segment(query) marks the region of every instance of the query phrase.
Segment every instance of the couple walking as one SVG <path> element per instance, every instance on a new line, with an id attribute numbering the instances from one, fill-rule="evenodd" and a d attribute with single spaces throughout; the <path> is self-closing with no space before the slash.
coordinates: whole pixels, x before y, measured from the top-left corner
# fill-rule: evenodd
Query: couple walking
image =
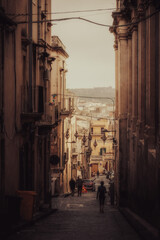
<path id="1" fill-rule="evenodd" d="M 77 186 L 78 192 L 78 196 L 81 196 L 82 191 L 82 187 L 83 183 L 82 179 L 78 177 L 77 181 L 75 183 L 75 181 L 72 177 L 70 181 L 71 182 L 69 182 L 72 194 L 72 196 L 74 196 L 75 188 L 76 184 Z"/>

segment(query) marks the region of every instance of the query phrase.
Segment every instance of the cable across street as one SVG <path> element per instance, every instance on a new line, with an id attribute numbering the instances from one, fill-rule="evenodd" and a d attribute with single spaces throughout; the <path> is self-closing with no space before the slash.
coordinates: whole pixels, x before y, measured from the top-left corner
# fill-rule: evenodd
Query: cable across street
<path id="1" fill-rule="evenodd" d="M 37 23 L 54 22 L 66 21 L 73 20 L 79 20 L 89 22 L 89 23 L 104 27 L 113 28 L 125 27 L 135 25 L 133 24 L 137 24 L 146 20 L 150 18 L 156 14 L 160 11 L 160 9 L 157 10 L 151 14 L 137 21 L 133 21 L 133 22 L 127 24 L 117 25 L 102 24 L 97 22 L 92 21 L 88 19 L 80 17 L 72 17 L 66 18 L 52 19 L 37 21 L 32 21 L 32 23 Z M 18 23 L 18 21 L 15 23 L 20 24 L 24 24 L 29 22 L 27 21 L 19 21 Z"/>

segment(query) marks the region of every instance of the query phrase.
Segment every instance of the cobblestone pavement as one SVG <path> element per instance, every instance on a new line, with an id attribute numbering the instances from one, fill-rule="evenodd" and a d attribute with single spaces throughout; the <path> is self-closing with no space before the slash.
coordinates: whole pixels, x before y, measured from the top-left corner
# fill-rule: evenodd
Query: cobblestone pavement
<path id="1" fill-rule="evenodd" d="M 128 240 L 140 240 L 140 238 L 137 234 L 124 218 L 118 210 L 114 207 L 110 206 L 108 198 L 105 204 L 105 213 L 99 213 L 99 207 L 95 192 L 86 192 L 81 197 L 77 197 L 76 193 L 74 197 L 70 196 L 65 198 L 63 197 L 53 198 L 52 202 L 53 208 L 57 207 L 58 211 L 47 217 L 38 221 L 32 226 L 24 229 L 12 236 L 7 239 L 12 240 L 75 240 Z"/>

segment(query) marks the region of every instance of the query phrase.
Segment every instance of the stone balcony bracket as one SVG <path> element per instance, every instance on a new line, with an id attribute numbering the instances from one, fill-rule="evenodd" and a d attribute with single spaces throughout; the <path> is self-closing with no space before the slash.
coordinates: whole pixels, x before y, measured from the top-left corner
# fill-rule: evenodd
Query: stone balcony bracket
<path id="1" fill-rule="evenodd" d="M 121 115 L 120 113 L 118 117 L 119 121 L 123 120 L 127 120 L 128 119 L 127 114 L 128 113 L 121 113 Z"/>
<path id="2" fill-rule="evenodd" d="M 155 133 L 155 128 L 148 126 L 150 125 L 145 125 L 144 130 L 144 136 L 148 143 L 149 150 L 150 149 L 155 149 L 156 148 Z"/>
<path id="3" fill-rule="evenodd" d="M 152 127 L 148 125 L 145 125 L 145 126 L 144 130 L 145 134 L 150 135 L 154 135 L 155 133 L 155 128 Z"/>
<path id="4" fill-rule="evenodd" d="M 141 19 L 145 17 L 145 7 L 143 3 L 140 3 L 137 8 L 137 11 L 139 19 Z"/>

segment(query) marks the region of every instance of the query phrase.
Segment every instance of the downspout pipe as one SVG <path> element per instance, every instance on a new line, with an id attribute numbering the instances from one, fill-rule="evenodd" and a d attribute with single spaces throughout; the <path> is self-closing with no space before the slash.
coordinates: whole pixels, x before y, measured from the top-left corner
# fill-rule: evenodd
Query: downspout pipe
<path id="1" fill-rule="evenodd" d="M 64 103 L 64 94 L 65 80 L 65 69 L 63 72 L 63 112 L 64 110 L 64 106 L 65 108 Z M 63 62 L 63 70 L 64 68 L 64 60 Z"/>
<path id="2" fill-rule="evenodd" d="M 29 48 L 29 112 L 32 112 L 33 111 L 32 104 L 32 55 L 33 51 L 32 36 L 32 0 L 29 0 L 28 4 L 29 12 L 29 22 L 28 26 L 29 40 L 30 41 Z"/>
<path id="3" fill-rule="evenodd" d="M 37 4 L 38 3 L 37 9 L 38 13 L 38 24 L 37 22 L 38 27 L 37 25 L 38 31 L 38 43 L 39 45 L 40 36 L 40 22 L 39 24 L 40 18 L 40 7 L 41 9 L 40 4 L 40 0 L 38 0 Z M 39 46 L 38 47 L 38 57 L 39 55 Z"/>

